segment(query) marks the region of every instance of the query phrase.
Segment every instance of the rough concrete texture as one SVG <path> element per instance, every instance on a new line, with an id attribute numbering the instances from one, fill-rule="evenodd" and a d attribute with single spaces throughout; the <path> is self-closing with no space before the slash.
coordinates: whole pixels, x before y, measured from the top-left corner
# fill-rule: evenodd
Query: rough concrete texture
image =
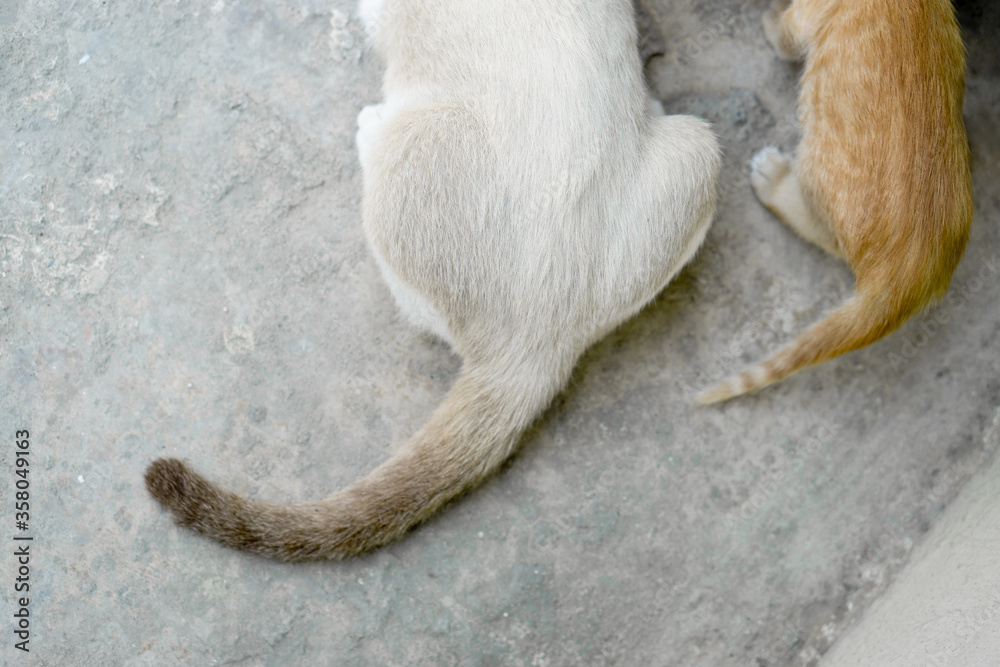
<path id="1" fill-rule="evenodd" d="M 961 5 L 971 56 L 966 116 L 973 150 L 977 212 L 972 238 L 946 301 L 876 345 L 719 408 L 695 408 L 695 391 L 773 350 L 852 292 L 849 270 L 791 235 L 754 200 L 747 183 L 746 160 L 764 144 L 793 148 L 796 68 L 774 58 L 758 25 L 766 0 L 643 0 L 640 18 L 651 83 L 667 108 L 710 117 L 727 151 L 718 218 L 699 257 L 654 304 L 586 355 L 569 386 L 502 474 L 399 543 L 354 562 L 287 566 L 229 551 L 174 526 L 142 488 L 143 469 L 157 455 L 179 456 L 230 489 L 274 502 L 314 499 L 354 481 L 382 461 L 426 418 L 457 374 L 458 362 L 443 345 L 413 332 L 397 314 L 363 241 L 359 217 L 361 177 L 353 145 L 356 112 L 379 97 L 380 63 L 367 51 L 349 0 L 4 1 L 0 6 L 0 453 L 4 553 L 13 553 L 16 429 L 31 430 L 31 521 L 31 627 L 30 655 L 13 649 L 15 557 L 4 557 L 0 661 L 6 664 L 481 665 L 814 665 L 846 625 L 882 591 L 969 476 L 994 454 L 985 434 L 1000 403 L 1000 230 L 1000 58 L 996 39 L 1000 7 L 983 2 Z"/>

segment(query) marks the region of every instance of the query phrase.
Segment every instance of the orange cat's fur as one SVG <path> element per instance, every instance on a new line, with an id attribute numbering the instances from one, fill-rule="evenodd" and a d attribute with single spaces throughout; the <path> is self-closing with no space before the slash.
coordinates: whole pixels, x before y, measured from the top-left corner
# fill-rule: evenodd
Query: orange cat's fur
<path id="1" fill-rule="evenodd" d="M 950 0 L 797 0 L 777 3 L 764 17 L 765 35 L 779 53 L 789 59 L 805 58 L 799 104 L 802 138 L 795 159 L 768 148 L 755 158 L 752 184 L 761 202 L 803 238 L 848 261 L 856 277 L 857 294 L 761 365 L 713 388 L 698 398 L 703 404 L 721 401 L 771 384 L 800 369 L 868 345 L 898 328 L 907 318 L 944 293 L 965 247 L 973 214 L 968 145 L 962 115 L 964 84 L 964 49 Z"/>

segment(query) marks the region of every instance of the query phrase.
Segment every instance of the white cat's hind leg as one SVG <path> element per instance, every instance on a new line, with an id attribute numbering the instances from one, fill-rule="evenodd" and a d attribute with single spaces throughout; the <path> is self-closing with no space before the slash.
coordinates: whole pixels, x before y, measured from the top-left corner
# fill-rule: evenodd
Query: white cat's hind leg
<path id="1" fill-rule="evenodd" d="M 408 113 L 425 102 L 431 96 L 427 90 L 395 92 L 387 98 L 386 102 L 364 107 L 358 117 L 358 132 L 356 138 L 359 157 L 366 181 L 366 189 L 376 193 L 377 200 L 391 195 L 393 183 L 401 182 L 406 177 L 398 173 L 387 175 L 384 171 L 385 167 L 371 162 L 380 152 L 384 155 L 393 151 L 391 147 L 399 132 L 389 127 L 400 114 Z M 387 226 L 395 231 L 399 229 L 399 220 L 384 220 L 378 217 L 385 214 L 376 206 L 373 211 L 366 212 L 366 216 L 376 216 L 366 220 L 366 231 L 369 235 L 369 245 L 382 275 L 402 313 L 417 328 L 435 335 L 454 347 L 454 338 L 446 320 L 423 294 L 401 278 L 393 266 L 388 262 L 380 251 L 378 241 L 371 236 L 372 229 L 381 229 Z M 379 143 L 386 143 L 388 147 L 382 147 Z M 396 238 L 392 243 L 400 243 Z"/>
<path id="2" fill-rule="evenodd" d="M 833 255 L 842 258 L 843 254 L 837 241 L 827 225 L 815 214 L 803 195 L 795 174 L 793 158 L 773 147 L 767 147 L 758 152 L 751 160 L 752 171 L 750 176 L 751 184 L 759 200 L 787 226 L 805 240 L 818 246 Z"/>
<path id="3" fill-rule="evenodd" d="M 625 306 L 619 313 L 629 317 L 651 299 L 691 260 L 704 240 L 714 215 L 717 177 L 721 163 L 718 141 L 706 122 L 689 116 L 671 115 L 652 119 L 640 174 L 635 184 L 638 208 L 628 213 L 629 225 L 622 230 L 616 247 L 609 254 L 623 259 L 615 270 L 631 274 L 630 282 L 644 286 L 633 294 L 620 293 L 614 298 Z M 638 267 L 647 267 L 648 272 L 635 273 Z"/>
<path id="4" fill-rule="evenodd" d="M 433 306 L 427 298 L 402 280 L 385 260 L 374 245 L 370 244 L 371 250 L 382 275 L 392 294 L 401 313 L 418 329 L 433 334 L 447 343 L 454 349 L 454 340 L 446 320 Z"/>
<path id="5" fill-rule="evenodd" d="M 691 260 L 705 238 L 715 212 L 718 174 L 721 167 L 721 151 L 716 137 L 706 122 L 697 118 L 681 115 L 671 115 L 660 118 L 658 122 L 661 132 L 659 136 L 661 166 L 654 170 L 653 177 L 663 181 L 674 199 L 672 207 L 675 211 L 681 210 L 694 215 L 687 222 L 686 232 L 683 236 L 683 250 L 679 257 L 678 270 Z M 681 182 L 687 186 L 682 190 L 675 189 Z"/>
<path id="6" fill-rule="evenodd" d="M 378 138 L 382 134 L 384 127 L 398 115 L 419 106 L 432 98 L 432 92 L 428 89 L 407 89 L 389 94 L 384 102 L 366 106 L 362 109 L 357 118 L 358 130 L 356 137 L 356 143 L 362 168 L 367 172 L 369 158 L 372 154 L 373 147 Z"/>

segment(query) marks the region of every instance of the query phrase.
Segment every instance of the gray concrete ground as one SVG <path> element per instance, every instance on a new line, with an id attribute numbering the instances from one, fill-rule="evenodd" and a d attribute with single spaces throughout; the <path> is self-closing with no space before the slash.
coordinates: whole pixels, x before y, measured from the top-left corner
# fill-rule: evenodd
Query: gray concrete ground
<path id="1" fill-rule="evenodd" d="M 353 145 L 356 112 L 379 97 L 380 64 L 367 52 L 349 0 L 4 1 L 0 7 L 0 449 L 3 549 L 0 662 L 5 664 L 484 665 L 814 665 L 844 629 L 884 590 L 971 474 L 992 458 L 998 442 L 988 435 L 1000 405 L 1000 230 L 1000 47 L 1000 6 L 966 1 L 961 7 L 971 53 L 966 115 L 973 152 L 977 214 L 970 244 L 945 302 L 874 346 L 802 374 L 757 395 L 711 410 L 692 406 L 696 390 L 775 349 L 852 291 L 849 270 L 793 237 L 757 204 L 748 188 L 745 163 L 764 144 L 795 145 L 795 68 L 774 58 L 758 25 L 766 0 L 643 0 L 640 19 L 651 82 L 668 109 L 710 117 L 727 151 L 719 214 L 703 252 L 658 301 L 586 355 L 571 383 L 502 474 L 399 543 L 354 562 L 287 566 L 229 551 L 175 527 L 143 490 L 142 470 L 157 455 L 180 456 L 231 489 L 275 502 L 312 499 L 353 482 L 384 459 L 429 414 L 456 375 L 458 363 L 443 345 L 412 332 L 399 317 L 364 245 L 359 220 L 360 173 Z M 30 654 L 15 649 L 16 537 L 30 536 Z M 30 520 L 28 530 L 15 529 L 17 430 L 30 430 Z"/>

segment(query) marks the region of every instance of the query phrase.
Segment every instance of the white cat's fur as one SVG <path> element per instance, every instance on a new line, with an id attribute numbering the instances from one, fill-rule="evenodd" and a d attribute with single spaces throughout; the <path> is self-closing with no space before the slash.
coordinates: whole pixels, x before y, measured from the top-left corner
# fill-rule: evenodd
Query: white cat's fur
<path id="1" fill-rule="evenodd" d="M 413 323 L 447 340 L 464 361 L 458 380 L 428 422 L 387 462 L 353 486 L 314 503 L 292 506 L 268 505 L 223 492 L 175 460 L 156 461 L 147 473 L 147 487 L 181 522 L 231 546 L 286 560 L 351 557 L 396 538 L 456 495 L 478 483 L 510 455 L 523 432 L 564 386 L 581 352 L 648 303 L 692 257 L 704 239 L 713 213 L 720 150 L 706 123 L 691 117 L 655 115 L 644 84 L 630 0 L 362 0 L 358 12 L 386 65 L 383 103 L 365 108 L 359 116 L 358 147 L 365 180 L 363 224 L 379 267 L 401 309 Z"/>

